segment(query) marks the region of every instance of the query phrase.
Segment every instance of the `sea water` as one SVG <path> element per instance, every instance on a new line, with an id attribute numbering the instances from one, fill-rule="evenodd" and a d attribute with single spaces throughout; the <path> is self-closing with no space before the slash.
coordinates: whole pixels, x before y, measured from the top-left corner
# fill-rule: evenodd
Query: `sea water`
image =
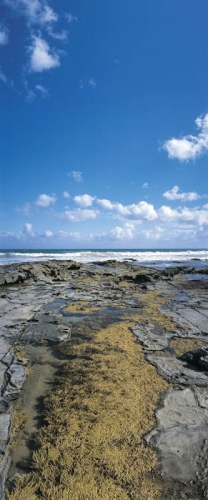
<path id="1" fill-rule="evenodd" d="M 86 250 L 80 249 L 72 250 L 68 249 L 32 250 L 8 250 L 10 249 L 0 251 L 0 265 L 16 263 L 30 262 L 45 261 L 54 259 L 57 260 L 71 260 L 83 263 L 88 263 L 111 260 L 116 260 L 120 262 L 124 261 L 128 261 L 135 264 L 154 267 L 158 269 L 171 266 L 188 265 L 186 266 L 201 268 L 208 264 L 208 249 L 159 249 L 161 250 L 153 249 L 152 250 L 146 249 L 90 249 Z"/>

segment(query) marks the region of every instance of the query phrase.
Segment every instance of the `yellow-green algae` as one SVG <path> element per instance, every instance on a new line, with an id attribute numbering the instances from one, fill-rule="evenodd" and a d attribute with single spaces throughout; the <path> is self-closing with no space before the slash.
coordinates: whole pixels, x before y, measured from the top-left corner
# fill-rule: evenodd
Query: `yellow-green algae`
<path id="1" fill-rule="evenodd" d="M 207 347 L 207 344 L 206 344 L 201 340 L 193 338 L 189 338 L 185 339 L 181 338 L 177 338 L 173 340 L 172 340 L 170 344 L 170 346 L 174 351 L 177 356 L 180 356 L 186 352 L 189 351 L 197 349 L 201 347 Z"/>
<path id="2" fill-rule="evenodd" d="M 21 428 L 23 428 L 27 419 L 27 412 L 26 414 L 25 410 L 19 409 L 13 409 L 12 412 L 12 439 L 10 443 L 10 447 L 14 447 L 16 443 L 16 438 L 18 433 Z"/>
<path id="3" fill-rule="evenodd" d="M 13 493 L 6 494 L 6 498 L 12 500 L 34 500 L 39 499 L 58 500 L 157 500 L 160 495 L 160 488 L 150 475 L 156 464 L 156 453 L 144 445 L 142 437 L 155 423 L 154 412 L 160 397 L 168 385 L 157 373 L 154 367 L 147 363 L 140 347 L 129 329 L 131 322 L 126 321 L 122 323 L 118 323 L 101 330 L 87 342 L 81 342 L 75 345 L 69 344 L 63 346 L 64 354 L 74 355 L 74 360 L 65 364 L 61 375 L 57 380 L 55 389 L 49 393 L 45 401 L 45 418 L 47 423 L 40 432 L 38 439 L 39 449 L 33 453 L 33 471 L 25 478 L 18 479 Z M 135 315 L 135 322 L 139 319 Z"/>

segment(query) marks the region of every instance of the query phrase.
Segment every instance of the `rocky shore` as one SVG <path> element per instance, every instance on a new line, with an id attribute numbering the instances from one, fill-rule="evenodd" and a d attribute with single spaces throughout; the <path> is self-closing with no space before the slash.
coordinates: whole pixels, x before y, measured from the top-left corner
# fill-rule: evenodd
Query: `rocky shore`
<path id="1" fill-rule="evenodd" d="M 84 366 L 89 377 L 89 365 L 99 370 L 98 349 L 106 342 L 114 357 L 114 366 L 125 351 L 123 366 L 131 349 L 128 364 L 135 360 L 134 374 L 147 368 L 146 382 L 141 377 L 141 394 L 144 389 L 143 402 L 149 389 L 150 395 L 142 414 L 145 422 L 140 431 L 143 458 L 147 461 L 148 452 L 154 465 L 145 468 L 141 458 L 139 468 L 141 491 L 137 496 L 134 492 L 133 475 L 125 482 L 118 471 L 109 473 L 114 488 L 121 488 L 115 498 L 137 500 L 177 500 L 184 498 L 191 500 L 201 500 L 208 497 L 208 474 L 207 455 L 208 439 L 208 279 L 208 268 L 199 271 L 194 268 L 176 267 L 160 271 L 137 266 L 134 262 L 123 262 L 109 261 L 85 265 L 70 261 L 51 261 L 38 263 L 4 266 L 0 269 L 1 334 L 0 341 L 0 381 L 1 387 L 0 410 L 0 499 L 9 498 L 13 499 L 34 498 L 63 499 L 57 496 L 57 489 L 47 497 L 40 485 L 36 486 L 37 456 L 35 468 L 32 456 L 40 427 L 44 427 L 43 414 L 43 398 L 60 378 L 74 376 L 73 382 Z M 119 330 L 126 324 L 130 336 L 128 348 L 119 341 Z M 150 416 L 151 386 L 155 378 L 156 384 L 153 393 L 159 392 Z M 25 416 L 19 423 L 15 434 L 15 414 L 20 416 L 23 409 Z M 31 477 L 31 483 L 23 482 L 20 476 Z M 120 397 L 129 398 L 121 386 Z M 87 493 L 84 497 L 71 495 L 72 500 L 79 498 L 88 499 Z M 111 338 L 115 332 L 116 345 L 111 344 Z M 132 393 L 132 399 L 137 407 L 137 400 Z M 100 494 L 88 498 L 103 498 Z M 13 475 L 18 479 L 14 487 Z M 114 498 L 110 492 L 105 498 Z M 62 488 L 61 483 L 53 488 Z M 119 450 L 121 445 L 113 443 Z M 24 491 L 32 492 L 30 497 Z M 129 391 L 132 383 L 129 378 Z"/>

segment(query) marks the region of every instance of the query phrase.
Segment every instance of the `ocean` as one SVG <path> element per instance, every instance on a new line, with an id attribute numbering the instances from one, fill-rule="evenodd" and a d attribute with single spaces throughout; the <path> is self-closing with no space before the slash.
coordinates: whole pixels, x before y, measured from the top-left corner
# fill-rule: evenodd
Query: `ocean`
<path id="1" fill-rule="evenodd" d="M 95 250 L 97 249 L 84 250 L 80 249 L 72 250 L 67 249 L 47 250 L 40 249 L 36 250 L 13 250 L 8 249 L 0 251 L 0 265 L 8 265 L 14 263 L 45 261 L 54 259 L 57 260 L 71 260 L 83 263 L 90 263 L 99 261 L 116 260 L 120 262 L 125 261 L 129 261 L 133 263 L 150 267 L 154 267 L 158 269 L 171 266 L 186 265 L 192 267 L 201 268 L 208 264 L 208 250 L 206 249 L 152 249 L 153 250 L 145 249 L 103 249 Z"/>

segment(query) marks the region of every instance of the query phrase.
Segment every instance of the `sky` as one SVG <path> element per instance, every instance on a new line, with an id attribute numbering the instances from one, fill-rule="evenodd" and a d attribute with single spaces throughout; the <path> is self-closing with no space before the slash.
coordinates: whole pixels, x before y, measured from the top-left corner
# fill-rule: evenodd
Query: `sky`
<path id="1" fill-rule="evenodd" d="M 0 0 L 0 248 L 44 249 L 133 248 L 208 248 L 208 243 L 208 64 L 208 0 L 81 0 Z"/>

